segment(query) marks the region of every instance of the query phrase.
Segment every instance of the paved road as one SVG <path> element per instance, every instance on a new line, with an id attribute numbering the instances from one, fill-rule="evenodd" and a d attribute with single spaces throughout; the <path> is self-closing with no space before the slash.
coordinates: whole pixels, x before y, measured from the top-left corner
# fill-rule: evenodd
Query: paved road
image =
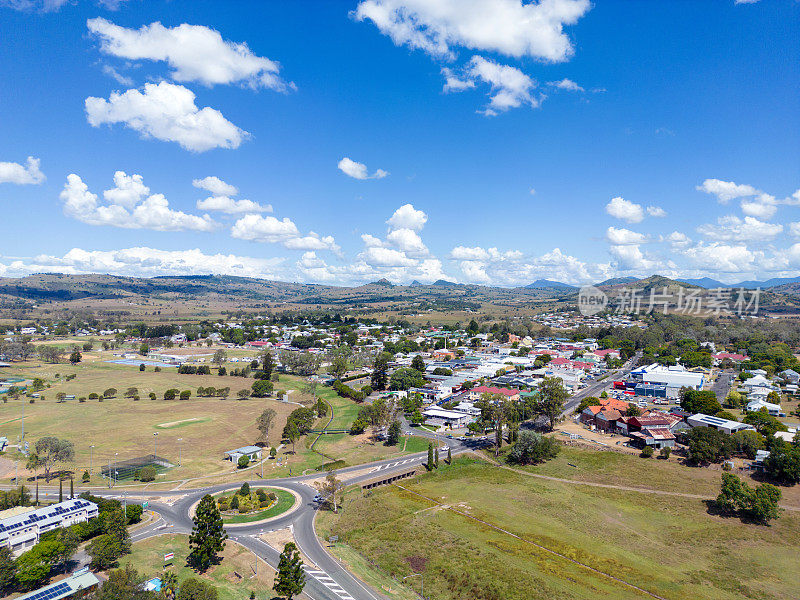
<path id="1" fill-rule="evenodd" d="M 619 369 L 609 372 L 607 376 L 601 381 L 596 382 L 579 391 L 568 399 L 565 404 L 565 408 L 561 416 L 566 417 L 577 407 L 584 398 L 591 396 L 598 396 L 616 380 L 626 377 L 635 367 L 643 353 L 638 352 Z"/>
<path id="2" fill-rule="evenodd" d="M 250 480 L 250 485 L 274 485 L 292 490 L 301 498 L 299 506 L 290 513 L 263 524 L 230 526 L 226 527 L 230 539 L 249 549 L 271 566 L 277 568 L 280 553 L 261 540 L 259 536 L 267 532 L 291 527 L 298 547 L 314 563 L 305 567 L 307 575 L 305 593 L 314 600 L 385 600 L 386 596 L 368 586 L 352 575 L 330 554 L 315 533 L 314 520 L 318 506 L 314 501 L 316 490 L 309 482 L 320 477 L 320 472 L 286 479 Z M 170 491 L 125 491 L 128 496 L 151 498 L 148 508 L 160 515 L 157 520 L 135 531 L 131 536 L 134 542 L 169 533 L 190 533 L 193 523 L 189 515 L 191 507 L 205 495 L 240 488 L 240 483 Z M 415 465 L 423 465 L 427 460 L 427 451 L 396 458 L 377 461 L 338 470 L 335 474 L 349 484 L 357 484 L 375 477 L 405 470 Z M 440 447 L 448 446 L 453 454 L 473 450 L 480 445 L 477 441 L 465 442 L 416 428 L 413 433 L 440 442 Z M 95 495 L 122 499 L 123 495 L 119 489 L 92 490 Z"/>
<path id="3" fill-rule="evenodd" d="M 719 371 L 716 378 L 709 389 L 715 392 L 718 401 L 722 403 L 730 391 L 732 383 L 735 377 L 735 373 L 731 371 Z"/>

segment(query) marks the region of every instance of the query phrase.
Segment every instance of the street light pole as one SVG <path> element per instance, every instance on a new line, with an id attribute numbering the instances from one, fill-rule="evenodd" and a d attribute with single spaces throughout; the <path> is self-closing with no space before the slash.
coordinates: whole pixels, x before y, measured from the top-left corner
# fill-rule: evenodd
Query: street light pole
<path id="1" fill-rule="evenodd" d="M 154 460 L 156 459 L 157 455 L 157 440 L 158 432 L 155 432 L 153 433 L 154 437 Z"/>
<path id="2" fill-rule="evenodd" d="M 114 485 L 116 485 L 118 481 L 117 476 L 117 459 L 118 453 L 115 453 L 114 458 Z"/>
<path id="3" fill-rule="evenodd" d="M 182 466 L 182 448 L 180 443 L 182 440 L 182 438 L 178 438 L 177 443 L 178 441 L 179 449 L 179 467 Z"/>
<path id="4" fill-rule="evenodd" d="M 90 445 L 90 471 L 89 469 L 90 474 L 93 474 L 93 450 L 95 446 L 96 445 Z"/>

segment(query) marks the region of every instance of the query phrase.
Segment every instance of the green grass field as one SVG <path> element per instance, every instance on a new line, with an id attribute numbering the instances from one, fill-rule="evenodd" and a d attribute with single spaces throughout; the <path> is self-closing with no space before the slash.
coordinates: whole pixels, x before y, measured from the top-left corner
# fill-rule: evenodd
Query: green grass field
<path id="1" fill-rule="evenodd" d="M 338 535 L 343 544 L 374 562 L 382 571 L 398 577 L 424 571 L 426 591 L 439 600 L 525 600 L 533 598 L 590 599 L 636 599 L 646 595 L 525 542 L 533 542 L 671 600 L 690 599 L 717 600 L 743 598 L 796 599 L 800 578 L 796 565 L 800 528 L 800 515 L 788 511 L 768 528 L 710 515 L 703 501 L 573 485 L 527 477 L 473 459 L 461 458 L 455 464 L 401 483 L 404 487 L 522 538 L 517 539 L 392 485 L 366 494 L 354 489 L 345 494 L 344 508 L 338 515 L 328 512 L 319 514 L 316 527 L 320 536 Z M 634 475 L 624 482 L 629 486 L 640 480 Z"/>
<path id="2" fill-rule="evenodd" d="M 223 460 L 224 451 L 260 441 L 255 419 L 266 408 L 273 408 L 278 414 L 267 441 L 270 445 L 278 446 L 287 415 L 301 403 L 313 403 L 305 378 L 282 374 L 274 389 L 290 391 L 288 404 L 272 398 L 239 400 L 235 393 L 252 385 L 254 379 L 228 376 L 179 374 L 173 369 L 139 371 L 138 367 L 107 363 L 112 353 L 94 351 L 85 354 L 80 364 L 16 363 L 6 376 L 19 376 L 27 379 L 42 378 L 48 386 L 31 405 L 25 397 L 0 404 L 0 435 L 6 435 L 13 445 L 21 435 L 23 407 L 25 412 L 25 439 L 33 445 L 40 437 L 51 435 L 70 439 L 75 445 L 75 463 L 69 467 L 81 474 L 85 470 L 92 470 L 90 485 L 105 485 L 105 480 L 99 477 L 100 466 L 112 461 L 139 457 L 156 452 L 177 466 L 158 476 L 152 487 L 170 487 L 170 482 L 201 476 L 213 476 L 212 481 L 235 481 L 261 473 L 261 467 L 231 474 L 235 466 Z M 359 437 L 340 435 L 320 440 L 319 447 L 324 453 L 352 464 L 398 455 L 402 448 L 366 443 Z M 263 467 L 264 477 L 281 477 L 315 470 L 325 459 L 309 448 L 315 436 L 308 436 L 296 442 L 294 454 L 291 447 L 282 448 L 276 461 L 268 461 Z M 316 392 L 334 408 L 331 428 L 349 428 L 361 406 L 339 396 L 330 388 L 319 386 Z M 58 392 L 86 397 L 93 392 L 100 394 L 108 388 L 115 388 L 118 396 L 102 400 L 55 402 Z M 197 397 L 197 387 L 231 387 L 228 399 Z M 171 388 L 193 392 L 189 400 L 163 401 L 164 391 Z M 130 386 L 138 389 L 140 401 L 122 397 Z M 409 440 L 407 452 L 423 450 L 416 442 Z M 317 421 L 317 427 L 326 425 L 328 417 Z M 150 391 L 156 394 L 157 400 L 148 399 Z M 67 382 L 66 375 L 76 375 Z"/>
<path id="3" fill-rule="evenodd" d="M 219 593 L 219 600 L 249 600 L 251 591 L 255 591 L 259 598 L 273 598 L 272 586 L 275 572 L 261 561 L 258 566 L 258 577 L 255 576 L 256 557 L 253 553 L 230 541 L 226 542 L 226 546 L 221 564 L 212 567 L 204 574 L 199 574 L 185 564 L 188 553 L 188 536 L 184 535 L 171 534 L 148 539 L 133 545 L 131 554 L 120 559 L 120 565 L 130 564 L 136 569 L 140 576 L 153 577 L 163 572 L 163 557 L 165 553 L 174 552 L 175 556 L 173 566 L 168 568 L 178 577 L 179 582 L 188 577 L 193 577 L 207 582 L 215 586 Z M 236 576 L 234 572 L 239 574 L 241 578 Z"/>

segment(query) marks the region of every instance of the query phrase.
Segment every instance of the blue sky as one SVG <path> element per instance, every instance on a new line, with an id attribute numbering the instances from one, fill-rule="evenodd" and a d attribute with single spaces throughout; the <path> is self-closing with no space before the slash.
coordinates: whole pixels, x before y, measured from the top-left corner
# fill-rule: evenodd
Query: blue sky
<path id="1" fill-rule="evenodd" d="M 800 274 L 800 41 L 796 0 L 647 2 L 564 0 L 411 0 L 224 2 L 171 0 L 0 0 L 0 197 L 9 227 L 0 248 L 0 277 L 37 272 L 105 272 L 133 275 L 219 273 L 345 285 L 386 277 L 395 282 L 449 280 L 510 286 L 545 278 L 579 283 L 620 275 L 711 276 L 725 281 Z"/>

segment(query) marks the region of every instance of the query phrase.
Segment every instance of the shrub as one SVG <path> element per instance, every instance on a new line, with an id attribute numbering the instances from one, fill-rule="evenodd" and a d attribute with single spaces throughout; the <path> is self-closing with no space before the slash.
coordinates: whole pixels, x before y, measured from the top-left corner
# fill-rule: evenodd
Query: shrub
<path id="1" fill-rule="evenodd" d="M 93 392 L 89 394 L 88 398 L 93 400 L 99 398 L 99 394 Z"/>
<path id="2" fill-rule="evenodd" d="M 669 447 L 662 447 L 660 450 L 659 454 L 660 458 L 664 459 L 668 459 L 671 453 L 671 448 Z"/>
<path id="3" fill-rule="evenodd" d="M 180 397 L 179 395 L 180 400 L 188 400 L 191 396 L 191 391 L 189 390 L 184 390 L 180 392 Z"/>
<path id="4" fill-rule="evenodd" d="M 239 507 L 239 499 L 238 495 L 234 495 L 231 499 L 229 505 L 231 509 L 238 509 Z"/>
<path id="5" fill-rule="evenodd" d="M 154 392 L 150 392 L 148 396 L 150 400 L 156 400 L 157 398 L 156 394 Z"/>
<path id="6" fill-rule="evenodd" d="M 256 380 L 252 385 L 252 391 L 251 393 L 253 397 L 267 397 L 273 392 L 274 386 L 272 382 L 267 380 Z"/>
<path id="7" fill-rule="evenodd" d="M 248 467 L 250 460 L 248 456 L 244 455 L 238 459 L 237 464 L 238 468 L 241 469 Z"/>
<path id="8" fill-rule="evenodd" d="M 103 392 L 103 396 L 106 398 L 110 398 L 115 397 L 117 393 L 117 389 L 115 388 L 108 388 Z"/>
<path id="9" fill-rule="evenodd" d="M 154 372 L 161 372 L 161 368 L 160 366 L 156 366 L 154 369 Z"/>
<path id="10" fill-rule="evenodd" d="M 332 386 L 339 396 L 349 398 L 357 402 L 363 402 L 367 395 L 361 390 L 356 390 L 344 384 L 339 380 L 335 380 Z"/>
<path id="11" fill-rule="evenodd" d="M 83 473 L 82 478 L 82 482 L 85 483 L 89 482 L 90 478 L 90 476 L 88 470 L 85 470 Z"/>
<path id="12" fill-rule="evenodd" d="M 146 367 L 144 363 L 141 363 L 139 366 L 139 370 L 140 372 L 144 372 L 146 369 Z"/>
<path id="13" fill-rule="evenodd" d="M 249 483 L 245 482 L 244 482 L 241 487 L 238 493 L 239 495 L 244 496 L 249 496 L 250 492 L 250 488 Z"/>
<path id="14" fill-rule="evenodd" d="M 642 450 L 640 454 L 641 457 L 645 458 L 649 458 L 653 456 L 654 455 L 654 451 L 652 447 L 650 446 L 645 446 Z"/>
<path id="15" fill-rule="evenodd" d="M 509 454 L 509 461 L 518 464 L 534 464 L 543 462 L 556 456 L 560 449 L 560 443 L 554 438 L 543 435 L 539 433 L 524 430 L 519 432 L 517 441 L 514 444 Z"/>
<path id="16" fill-rule="evenodd" d="M 140 471 L 140 480 L 143 482 L 147 482 L 154 481 L 157 473 L 155 467 L 151 466 L 144 466 Z"/>
<path id="17" fill-rule="evenodd" d="M 87 399 L 85 398 L 87 397 L 79 397 L 78 402 L 81 403 L 85 403 Z"/>

